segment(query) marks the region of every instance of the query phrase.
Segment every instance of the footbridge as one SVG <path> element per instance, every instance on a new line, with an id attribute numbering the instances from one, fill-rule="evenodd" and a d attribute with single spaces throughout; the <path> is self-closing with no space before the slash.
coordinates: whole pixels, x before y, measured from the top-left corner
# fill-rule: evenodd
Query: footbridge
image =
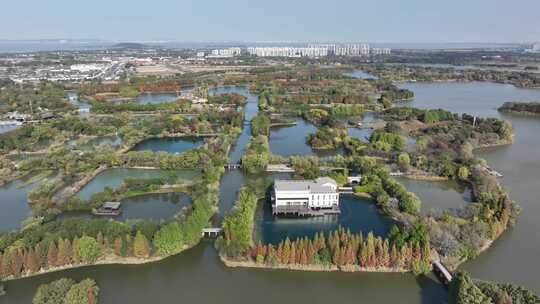
<path id="1" fill-rule="evenodd" d="M 433 272 L 441 283 L 446 286 L 448 286 L 452 280 L 454 278 L 453 277 L 449 270 L 439 261 L 434 261 L 432 264 L 433 268 Z"/>
<path id="2" fill-rule="evenodd" d="M 203 237 L 212 238 L 218 237 L 222 232 L 222 228 L 216 227 L 214 228 L 204 228 L 202 231 L 202 235 Z"/>

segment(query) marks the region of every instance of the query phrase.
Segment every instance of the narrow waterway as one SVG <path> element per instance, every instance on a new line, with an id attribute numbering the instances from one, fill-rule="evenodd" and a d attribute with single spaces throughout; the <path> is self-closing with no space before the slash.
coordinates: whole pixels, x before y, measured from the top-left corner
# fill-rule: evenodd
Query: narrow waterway
<path id="1" fill-rule="evenodd" d="M 28 202 L 27 195 L 34 185 L 28 185 L 24 183 L 27 178 L 11 182 L 1 187 L 0 188 L 0 206 L 1 210 L 0 215 L 0 232 L 9 231 L 21 228 L 21 222 L 31 216 L 32 212 Z"/>

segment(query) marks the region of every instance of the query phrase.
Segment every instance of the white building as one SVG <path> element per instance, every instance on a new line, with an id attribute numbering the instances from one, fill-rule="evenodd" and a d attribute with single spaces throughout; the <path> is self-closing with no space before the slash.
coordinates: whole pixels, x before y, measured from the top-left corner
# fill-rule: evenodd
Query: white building
<path id="1" fill-rule="evenodd" d="M 230 47 L 232 48 L 222 49 L 216 49 L 212 50 L 211 55 L 207 56 L 210 58 L 227 58 L 231 57 L 238 56 L 241 54 L 241 49 L 237 47 Z"/>
<path id="2" fill-rule="evenodd" d="M 390 55 L 391 53 L 391 49 L 389 48 L 372 48 L 371 50 L 371 54 L 374 55 Z"/>
<path id="3" fill-rule="evenodd" d="M 314 180 L 305 181 L 287 180 L 275 180 L 274 184 L 272 209 L 274 214 L 286 214 L 302 216 L 314 216 L 328 214 L 336 214 L 340 212 L 339 205 L 339 196 L 338 187 L 335 181 L 328 177 L 324 177 Z"/>
<path id="4" fill-rule="evenodd" d="M 261 57 L 323 57 L 328 55 L 328 48 L 324 47 L 251 47 L 247 49 L 247 50 L 250 55 Z"/>

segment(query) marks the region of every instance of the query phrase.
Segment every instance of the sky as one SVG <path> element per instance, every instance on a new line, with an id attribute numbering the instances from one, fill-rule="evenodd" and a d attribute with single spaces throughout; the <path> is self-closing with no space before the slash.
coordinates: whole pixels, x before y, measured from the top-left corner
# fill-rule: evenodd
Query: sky
<path id="1" fill-rule="evenodd" d="M 325 0 L 150 0 L 22 0 L 12 1 L 4 0 L 0 12 L 0 39 L 20 40 L 35 39 L 92 39 L 134 41 L 168 40 L 173 41 L 333 41 L 419 43 L 477 42 L 514 43 L 540 41 L 540 0 Z"/>

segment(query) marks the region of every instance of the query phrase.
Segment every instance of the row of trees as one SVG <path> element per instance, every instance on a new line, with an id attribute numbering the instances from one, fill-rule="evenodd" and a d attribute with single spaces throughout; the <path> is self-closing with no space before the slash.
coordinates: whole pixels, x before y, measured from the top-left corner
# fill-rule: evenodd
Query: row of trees
<path id="1" fill-rule="evenodd" d="M 194 245 L 201 239 L 202 229 L 206 228 L 212 217 L 216 212 L 219 199 L 219 181 L 224 171 L 223 165 L 218 167 L 209 167 L 203 171 L 203 178 L 200 184 L 195 185 L 192 196 L 193 200 L 193 208 L 186 210 L 177 219 L 163 225 L 159 229 L 155 234 L 153 240 L 153 244 L 156 254 L 162 256 L 167 256 L 176 254 L 188 247 Z"/>
<path id="2" fill-rule="evenodd" d="M 270 118 L 269 118 L 263 113 L 259 112 L 259 114 L 252 119 L 251 124 L 251 132 L 252 136 L 256 137 L 260 135 L 267 136 L 271 135 L 270 134 L 270 129 L 271 123 Z"/>
<path id="3" fill-rule="evenodd" d="M 336 231 L 329 233 L 327 237 L 322 233 L 317 233 L 313 239 L 303 238 L 291 242 L 288 238 L 276 245 L 264 245 L 260 243 L 252 248 L 249 257 L 258 263 L 270 266 L 287 265 L 357 266 L 370 269 L 393 269 L 401 271 L 413 271 L 417 273 L 426 273 L 430 271 L 430 249 L 429 242 L 405 242 L 400 244 L 377 236 L 370 232 L 365 237 L 362 233 L 354 234 L 347 230 L 341 228 Z"/>
<path id="4" fill-rule="evenodd" d="M 263 135 L 256 136 L 258 137 L 253 137 L 248 145 L 245 153 L 241 160 L 243 169 L 250 173 L 256 173 L 265 170 L 270 160 L 271 155 L 269 146 L 268 137 Z"/>
<path id="5" fill-rule="evenodd" d="M 128 234 L 116 237 L 113 242 L 109 242 L 109 238 L 105 238 L 101 232 L 98 233 L 96 238 L 84 235 L 81 237 L 75 237 L 72 241 L 69 239 L 61 239 L 47 243 L 42 241 L 33 247 L 28 248 L 22 247 L 9 247 L 0 257 L 0 277 L 4 278 L 13 277 L 18 277 L 54 268 L 78 265 L 90 265 L 96 263 L 99 259 L 113 254 L 120 257 L 133 256 L 139 258 L 148 258 L 152 253 L 152 249 L 151 244 L 148 239 L 140 230 L 134 235 Z"/>
<path id="6" fill-rule="evenodd" d="M 40 285 L 32 301 L 32 304 L 97 304 L 98 300 L 99 288 L 94 280 L 88 279 L 83 280 L 78 283 L 71 279 L 67 278 L 63 278 L 49 283 Z"/>
<path id="7" fill-rule="evenodd" d="M 504 112 L 530 113 L 533 114 L 540 114 L 540 102 L 506 102 L 497 110 Z"/>
<path id="8" fill-rule="evenodd" d="M 238 199 L 233 209 L 225 217 L 223 221 L 223 226 L 224 236 L 219 238 L 216 245 L 221 254 L 231 257 L 245 256 L 253 245 L 252 236 L 254 225 L 254 218 L 258 200 L 256 194 L 247 189 L 243 189 L 239 194 Z"/>

